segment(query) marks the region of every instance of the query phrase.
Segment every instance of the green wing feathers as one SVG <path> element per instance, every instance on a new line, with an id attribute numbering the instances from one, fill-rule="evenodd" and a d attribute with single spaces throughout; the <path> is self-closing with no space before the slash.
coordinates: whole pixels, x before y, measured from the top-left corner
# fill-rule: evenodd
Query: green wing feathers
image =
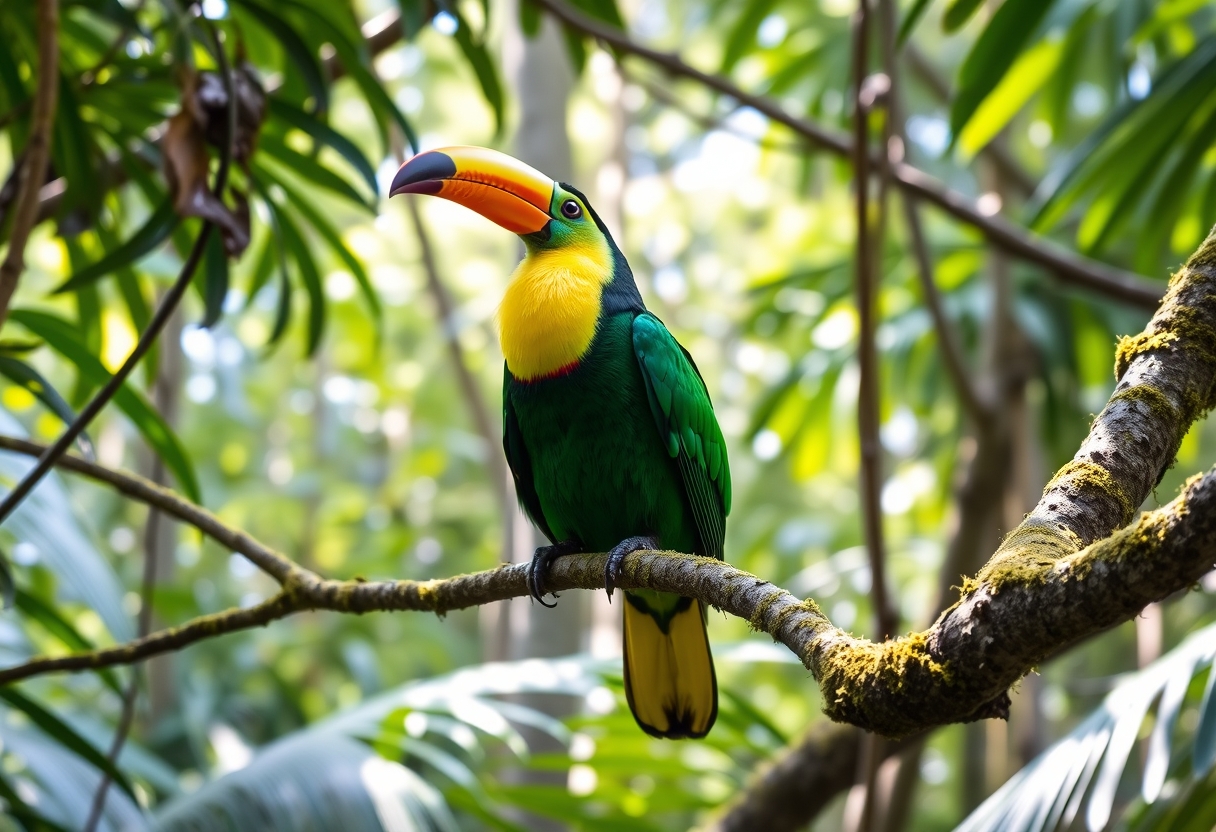
<path id="1" fill-rule="evenodd" d="M 517 417 L 504 384 L 503 409 L 503 445 L 506 458 L 513 477 L 516 493 L 522 508 L 536 526 L 550 542 L 557 543 L 544 516 L 534 482 L 532 466 Z M 504 365 L 504 374 L 509 373 Z"/>
<path id="2" fill-rule="evenodd" d="M 647 312 L 635 317 L 632 334 L 634 349 L 643 377 L 651 410 L 669 455 L 677 460 L 703 547 L 701 554 L 722 559 L 724 554 L 725 517 L 729 514 L 731 499 L 730 475 L 725 444 L 704 383 L 691 357 L 658 319 Z"/>

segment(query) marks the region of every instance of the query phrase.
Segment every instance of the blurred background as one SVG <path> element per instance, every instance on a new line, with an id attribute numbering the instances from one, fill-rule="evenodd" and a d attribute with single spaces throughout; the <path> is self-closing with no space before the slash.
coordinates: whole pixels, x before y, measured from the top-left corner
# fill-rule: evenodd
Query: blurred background
<path id="1" fill-rule="evenodd" d="M 443 200 L 385 199 L 390 177 L 411 151 L 459 143 L 498 147 L 587 192 L 629 259 L 645 300 L 697 360 L 730 448 L 735 500 L 727 528 L 727 561 L 817 602 L 839 627 L 875 635 L 859 476 L 854 170 L 743 103 L 561 26 L 541 8 L 498 2 L 72 0 L 59 8 L 59 105 L 39 223 L 0 347 L 0 433 L 48 441 L 127 356 L 198 232 L 199 214 L 180 209 L 183 169 L 168 118 L 185 107 L 200 137 L 228 105 L 215 105 L 216 31 L 241 78 L 234 180 L 195 286 L 128 385 L 137 404 L 110 407 L 88 430 L 97 461 L 160 479 L 299 563 L 333 578 L 437 578 L 527 559 L 539 540 L 517 510 L 500 451 L 501 357 L 493 318 L 521 244 L 476 214 Z M 723 818 L 764 766 L 825 728 L 816 684 L 793 656 L 733 617 L 710 614 L 722 703 L 718 726 L 704 743 L 652 741 L 633 726 L 620 686 L 619 610 L 598 594 L 564 593 L 555 611 L 520 601 L 446 615 L 308 613 L 149 661 L 139 673 L 134 721 L 96 829 L 684 829 Z M 1202 1 L 914 2 L 873 6 L 868 73 L 883 73 L 869 136 L 973 202 L 981 216 L 1032 228 L 1057 250 L 1070 249 L 1164 284 L 1216 220 L 1216 9 Z M 973 226 L 904 197 L 874 178 L 881 228 L 869 247 L 877 278 L 882 524 L 898 633 L 927 626 L 1035 501 L 1112 392 L 1116 337 L 1141 330 L 1152 308 L 1074 286 L 991 245 Z M 988 806 L 1045 805 L 1038 825 L 1209 830 L 1216 822 L 1205 758 L 1216 741 L 1211 665 L 1216 581 L 1210 579 L 1044 665 L 1014 688 L 1012 719 L 943 728 L 891 757 L 878 776 L 876 829 L 949 830 L 1061 737 L 1072 743 L 1038 779 L 1025 772 Z M 53 474 L 0 530 L 11 603 L 0 616 L 2 664 L 125 641 L 136 635 L 146 557 L 154 561 L 153 627 L 262 601 L 277 587 L 242 557 L 83 478 Z M 854 124 L 855 4 L 844 0 L 582 0 L 585 14 L 843 136 Z M 8 829 L 85 829 L 132 674 L 125 669 L 40 678 L 2 689 L 0 789 Z M 11 216 L 15 178 L 28 142 L 38 63 L 38 1 L 0 3 L 0 210 Z M 856 829 L 860 791 L 845 784 L 799 786 L 818 808 L 763 828 Z M 1146 508 L 1170 501 L 1182 480 L 1211 463 L 1214 434 L 1198 423 Z M 986 409 L 971 411 L 941 350 L 948 339 Z M 0 474 L 10 486 L 31 462 L 3 453 Z M 935 325 L 922 267 L 936 284 L 944 327 Z M 1198 631 L 1180 659 L 1135 676 L 1163 656 Z M 219 142 L 207 137 L 199 171 L 217 165 Z"/>

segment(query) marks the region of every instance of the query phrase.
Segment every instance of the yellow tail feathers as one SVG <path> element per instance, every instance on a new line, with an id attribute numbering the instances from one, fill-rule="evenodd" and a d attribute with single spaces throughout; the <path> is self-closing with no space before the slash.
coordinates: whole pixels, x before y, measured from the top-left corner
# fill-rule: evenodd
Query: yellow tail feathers
<path id="1" fill-rule="evenodd" d="M 698 600 L 661 593 L 643 591 L 626 593 L 624 608 L 624 680 L 627 699 L 636 721 L 645 732 L 657 737 L 674 739 L 705 737 L 717 716 L 717 691 L 715 674 L 702 605 Z"/>

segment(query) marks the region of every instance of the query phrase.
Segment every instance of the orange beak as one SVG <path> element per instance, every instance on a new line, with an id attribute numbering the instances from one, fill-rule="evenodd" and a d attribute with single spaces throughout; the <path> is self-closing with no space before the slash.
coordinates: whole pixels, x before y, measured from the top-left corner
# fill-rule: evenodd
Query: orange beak
<path id="1" fill-rule="evenodd" d="M 542 231 L 551 219 L 549 211 L 555 183 L 533 168 L 503 153 L 481 147 L 455 146 L 424 152 L 405 163 L 396 174 L 390 188 L 390 196 L 406 193 L 434 195 L 454 201 L 468 207 L 513 233 L 524 235 Z"/>

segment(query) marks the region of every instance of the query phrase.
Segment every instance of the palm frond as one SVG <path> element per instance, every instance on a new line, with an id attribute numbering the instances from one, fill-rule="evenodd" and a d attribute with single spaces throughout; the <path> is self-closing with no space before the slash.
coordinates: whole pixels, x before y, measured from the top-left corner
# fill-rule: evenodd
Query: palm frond
<path id="1" fill-rule="evenodd" d="M 1209 671 L 1216 656 L 1216 624 L 1192 633 L 1182 644 L 1156 662 L 1124 679 L 1107 696 L 1100 707 L 1066 736 L 1029 763 L 958 826 L 955 832 L 1047 832 L 1070 827 L 1084 810 L 1084 827 L 1093 832 L 1107 828 L 1115 814 L 1118 788 L 1145 719 L 1156 702 L 1157 706 L 1139 797 L 1148 806 L 1165 796 L 1189 796 L 1195 783 L 1204 779 L 1212 767 L 1213 736 L 1205 732 L 1216 726 L 1216 696 L 1212 695 L 1216 673 Z M 1176 732 L 1179 712 L 1205 670 L 1209 679 L 1197 705 L 1199 717 L 1195 731 Z M 1216 817 L 1207 818 L 1208 829 Z"/>

